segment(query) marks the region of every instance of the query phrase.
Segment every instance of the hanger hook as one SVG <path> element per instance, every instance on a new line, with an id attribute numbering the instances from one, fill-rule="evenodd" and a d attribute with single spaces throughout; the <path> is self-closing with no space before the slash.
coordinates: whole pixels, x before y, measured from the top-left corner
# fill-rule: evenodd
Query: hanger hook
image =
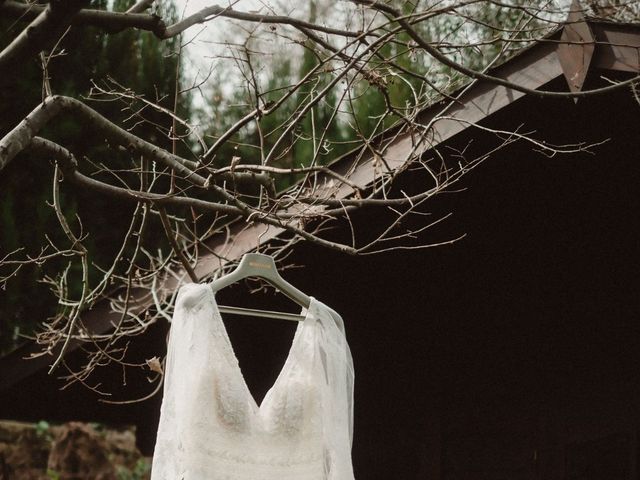
<path id="1" fill-rule="evenodd" d="M 264 231 L 258 235 L 257 240 L 256 253 L 260 253 L 261 240 L 264 235 L 266 234 L 269 229 L 269 225 L 266 225 L 266 227 Z"/>

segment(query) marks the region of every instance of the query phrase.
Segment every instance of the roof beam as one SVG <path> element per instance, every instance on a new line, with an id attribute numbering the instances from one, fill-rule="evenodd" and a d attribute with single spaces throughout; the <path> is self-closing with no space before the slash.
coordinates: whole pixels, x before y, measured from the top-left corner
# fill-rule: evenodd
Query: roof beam
<path id="1" fill-rule="evenodd" d="M 593 23 L 592 27 L 596 38 L 597 48 L 592 62 L 594 67 L 611 70 L 636 73 L 640 72 L 640 32 L 638 27 L 632 27 L 628 25 L 620 25 L 608 23 Z"/>
<path id="2" fill-rule="evenodd" d="M 577 92 L 581 91 L 587 76 L 595 48 L 595 39 L 590 27 L 584 17 L 584 10 L 577 0 L 573 0 L 568 17 L 560 38 L 561 42 L 558 47 L 558 55 L 566 79 L 569 87 L 572 92 Z"/>

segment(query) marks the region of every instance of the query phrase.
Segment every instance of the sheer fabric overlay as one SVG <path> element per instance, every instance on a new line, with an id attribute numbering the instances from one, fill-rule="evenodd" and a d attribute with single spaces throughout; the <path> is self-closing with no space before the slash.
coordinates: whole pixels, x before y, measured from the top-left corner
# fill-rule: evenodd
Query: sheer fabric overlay
<path id="1" fill-rule="evenodd" d="M 203 284 L 185 284 L 178 292 L 169 339 L 164 382 L 164 394 L 151 474 L 151 480 L 353 480 L 351 449 L 353 433 L 353 364 L 341 317 L 333 310 L 314 298 L 297 327 L 288 356 L 276 380 L 259 406 L 255 401 L 245 382 L 210 286 Z"/>

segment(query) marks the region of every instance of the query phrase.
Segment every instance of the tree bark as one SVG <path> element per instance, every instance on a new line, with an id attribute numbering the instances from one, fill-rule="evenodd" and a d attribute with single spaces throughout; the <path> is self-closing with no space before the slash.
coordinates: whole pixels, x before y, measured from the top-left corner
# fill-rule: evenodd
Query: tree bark
<path id="1" fill-rule="evenodd" d="M 47 49 L 54 45 L 70 24 L 73 17 L 79 10 L 88 4 L 89 0 L 52 0 L 48 6 L 0 53 L 0 76 L 5 77 L 11 73 L 22 69 L 14 68 L 34 57 L 40 52 Z M 0 2 L 1 6 L 5 2 Z"/>

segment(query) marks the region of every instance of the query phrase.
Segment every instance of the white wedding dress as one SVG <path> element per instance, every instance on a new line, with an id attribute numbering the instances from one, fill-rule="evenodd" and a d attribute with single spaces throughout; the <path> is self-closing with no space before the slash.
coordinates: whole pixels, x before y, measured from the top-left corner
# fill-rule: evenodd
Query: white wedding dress
<path id="1" fill-rule="evenodd" d="M 335 311 L 313 298 L 302 322 L 298 324 L 288 356 L 279 375 L 259 406 L 255 402 L 245 382 L 210 286 L 205 284 L 186 284 L 178 291 L 169 340 L 160 420 L 151 473 L 151 480 L 353 480 L 351 449 L 353 430 L 353 365 L 341 318 Z"/>

